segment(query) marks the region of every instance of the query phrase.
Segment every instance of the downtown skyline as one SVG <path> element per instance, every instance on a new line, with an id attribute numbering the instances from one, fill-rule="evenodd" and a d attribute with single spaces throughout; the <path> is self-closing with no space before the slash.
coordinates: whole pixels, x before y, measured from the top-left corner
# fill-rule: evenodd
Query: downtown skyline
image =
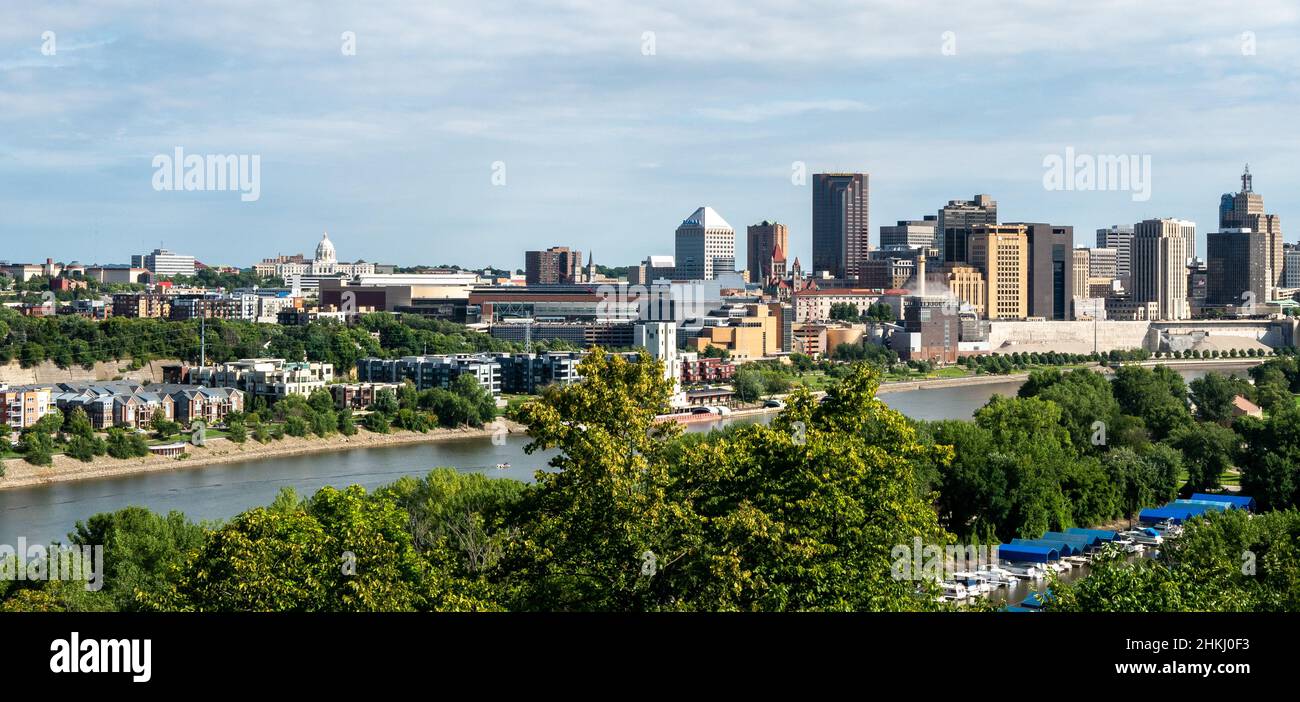
<path id="1" fill-rule="evenodd" d="M 729 4 L 625 11 L 571 3 L 558 12 L 519 10 L 509 17 L 491 4 L 455 9 L 394 6 L 387 14 L 286 3 L 271 17 L 181 17 L 162 11 L 143 24 L 135 2 L 100 11 L 85 3 L 8 9 L 0 30 L 0 94 L 4 99 L 0 258 L 113 263 L 161 246 L 215 265 L 248 266 L 266 256 L 298 253 L 325 228 L 346 246 L 348 259 L 522 269 L 522 251 L 561 243 L 592 252 L 601 265 L 626 265 L 673 250 L 673 231 L 696 206 L 711 206 L 738 229 L 768 219 L 790 227 L 790 259 L 812 260 L 811 174 L 831 170 L 871 174 L 870 240 L 878 246 L 880 226 L 933 214 L 948 200 L 987 192 L 999 202 L 1001 220 L 1053 222 L 1074 227 L 1076 245 L 1091 245 L 1095 229 L 1157 217 L 1197 221 L 1197 252 L 1217 223 L 1215 204 L 1248 162 L 1273 211 L 1289 222 L 1300 177 L 1285 168 L 1297 154 L 1285 139 L 1265 149 L 1257 139 L 1287 130 L 1298 95 L 1286 72 L 1297 61 L 1295 9 L 1279 2 L 1249 4 L 1231 27 L 1173 2 L 1095 14 L 1084 8 L 1050 12 L 1017 2 L 986 13 L 960 7 L 941 14 L 913 4 L 874 3 L 828 32 L 818 8 L 748 17 Z M 180 147 L 191 153 L 260 155 L 261 198 L 244 203 L 236 193 L 155 191 L 151 159 Z M 1150 155 L 1151 199 L 1135 202 L 1129 192 L 1044 190 L 1044 158 L 1080 153 Z M 356 55 L 341 54 L 340 37 L 354 32 Z M 693 38 L 703 27 L 718 50 L 703 50 Z M 46 31 L 58 36 L 55 54 L 41 53 Z M 790 182 L 796 161 L 807 169 L 804 186 Z M 1254 32 L 1254 54 L 1243 53 L 1243 32 Z M 504 164 L 505 185 L 492 185 L 497 162 Z M 945 32 L 953 32 L 954 53 L 944 54 Z"/>

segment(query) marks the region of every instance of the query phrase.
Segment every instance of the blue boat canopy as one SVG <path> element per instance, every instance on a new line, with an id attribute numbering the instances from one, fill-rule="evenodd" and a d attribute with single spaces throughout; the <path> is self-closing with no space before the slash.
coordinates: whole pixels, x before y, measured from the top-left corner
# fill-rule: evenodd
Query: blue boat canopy
<path id="1" fill-rule="evenodd" d="M 1101 541 L 1109 542 L 1114 541 L 1117 537 L 1117 533 L 1114 531 L 1107 530 L 1076 528 L 1070 528 L 1066 530 L 1066 534 L 1078 534 L 1095 536 Z"/>
<path id="2" fill-rule="evenodd" d="M 1256 507 L 1256 502 L 1254 498 L 1249 496 L 1240 496 L 1212 494 L 1194 493 L 1191 499 L 1196 500 L 1215 501 L 1224 502 L 1238 508 L 1254 511 Z"/>
<path id="3" fill-rule="evenodd" d="M 1082 550 L 1081 545 L 1069 542 L 1051 539 L 1022 539 L 1019 538 L 1011 540 L 1013 545 L 1027 545 L 1045 547 L 1056 550 L 1062 556 L 1076 555 Z"/>
<path id="4" fill-rule="evenodd" d="M 1078 534 L 1063 532 L 1048 531 L 1041 538 L 1048 539 L 1058 540 L 1081 544 L 1081 548 L 1086 549 L 1099 545 L 1100 539 L 1094 535 Z"/>
<path id="5" fill-rule="evenodd" d="M 1026 544 L 1016 544 L 1001 544 L 998 548 L 997 556 L 999 560 L 1011 562 L 1045 563 L 1051 561 L 1059 560 L 1060 555 L 1058 550 L 1048 547 L 1037 546 Z"/>

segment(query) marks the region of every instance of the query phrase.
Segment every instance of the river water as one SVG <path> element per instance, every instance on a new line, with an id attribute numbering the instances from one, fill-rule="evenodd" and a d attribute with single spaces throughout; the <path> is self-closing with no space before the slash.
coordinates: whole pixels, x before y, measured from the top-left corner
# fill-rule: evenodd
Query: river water
<path id="1" fill-rule="evenodd" d="M 163 513 L 176 509 L 194 520 L 223 520 L 254 506 L 268 504 L 282 487 L 291 487 L 304 497 L 327 485 L 342 486 L 358 484 L 370 490 L 406 475 L 422 476 L 434 467 L 453 467 L 464 472 L 475 472 L 530 481 L 535 471 L 546 466 L 550 453 L 525 454 L 527 437 L 511 434 L 501 446 L 485 437 L 270 458 L 196 468 L 54 484 L 0 491 L 0 544 L 14 545 L 20 536 L 32 544 L 64 540 L 77 521 L 102 512 L 111 512 L 133 504 Z M 879 398 L 894 409 L 917 419 L 968 418 L 994 394 L 1015 395 L 1021 380 L 994 383 L 882 393 Z M 688 424 L 688 431 L 707 431 L 717 424 Z M 772 415 L 762 415 L 729 421 L 768 421 Z M 1188 379 L 1203 375 L 1204 371 L 1183 371 Z M 510 468 L 498 469 L 496 465 L 509 463 Z"/>

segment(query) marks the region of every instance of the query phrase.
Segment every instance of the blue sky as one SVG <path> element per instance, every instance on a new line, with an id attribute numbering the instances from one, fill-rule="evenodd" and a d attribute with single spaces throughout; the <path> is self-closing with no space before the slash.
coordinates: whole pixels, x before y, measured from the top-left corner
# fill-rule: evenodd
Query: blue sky
<path id="1" fill-rule="evenodd" d="M 0 260 L 118 262 L 161 243 L 211 264 L 247 265 L 275 253 L 310 253 L 326 228 L 344 260 L 522 268 L 524 249 L 564 244 L 595 252 L 597 263 L 623 265 L 673 250 L 672 230 L 697 207 L 709 204 L 743 234 L 744 225 L 771 218 L 789 224 L 793 251 L 807 264 L 811 251 L 809 187 L 791 183 L 792 167 L 870 172 L 873 242 L 880 225 L 933 213 L 947 200 L 988 192 L 999 201 L 1001 220 L 1073 224 L 1077 243 L 1091 245 L 1095 228 L 1162 215 L 1195 220 L 1200 240 L 1214 227 L 1219 194 L 1236 189 L 1243 162 L 1249 161 L 1267 208 L 1294 229 L 1300 76 L 1300 10 L 1291 2 L 1041 2 L 646 2 L 351 2 L 52 0 L 5 3 L 0 22 Z M 257 154 L 261 158 L 260 200 L 243 203 L 236 192 L 154 191 L 152 158 L 179 147 L 192 154 Z M 1150 154 L 1151 198 L 1136 203 L 1129 192 L 1046 191 L 1042 159 L 1068 147 L 1082 154 Z M 342 53 L 344 31 L 356 34 L 356 55 Z M 505 163 L 505 186 L 492 185 L 493 163 Z M 44 32 L 55 33 L 54 55 L 42 54 Z"/>

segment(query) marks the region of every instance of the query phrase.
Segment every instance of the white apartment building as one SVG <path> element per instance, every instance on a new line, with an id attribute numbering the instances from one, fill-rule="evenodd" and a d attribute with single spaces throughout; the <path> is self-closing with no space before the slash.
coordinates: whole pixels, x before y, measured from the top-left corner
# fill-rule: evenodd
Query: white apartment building
<path id="1" fill-rule="evenodd" d="M 290 362 L 283 359 L 255 358 L 202 367 L 193 368 L 190 372 L 191 382 L 211 387 L 237 388 L 250 396 L 260 396 L 273 400 L 292 395 L 309 396 L 312 392 L 333 382 L 334 372 L 332 364 L 319 362 Z"/>

